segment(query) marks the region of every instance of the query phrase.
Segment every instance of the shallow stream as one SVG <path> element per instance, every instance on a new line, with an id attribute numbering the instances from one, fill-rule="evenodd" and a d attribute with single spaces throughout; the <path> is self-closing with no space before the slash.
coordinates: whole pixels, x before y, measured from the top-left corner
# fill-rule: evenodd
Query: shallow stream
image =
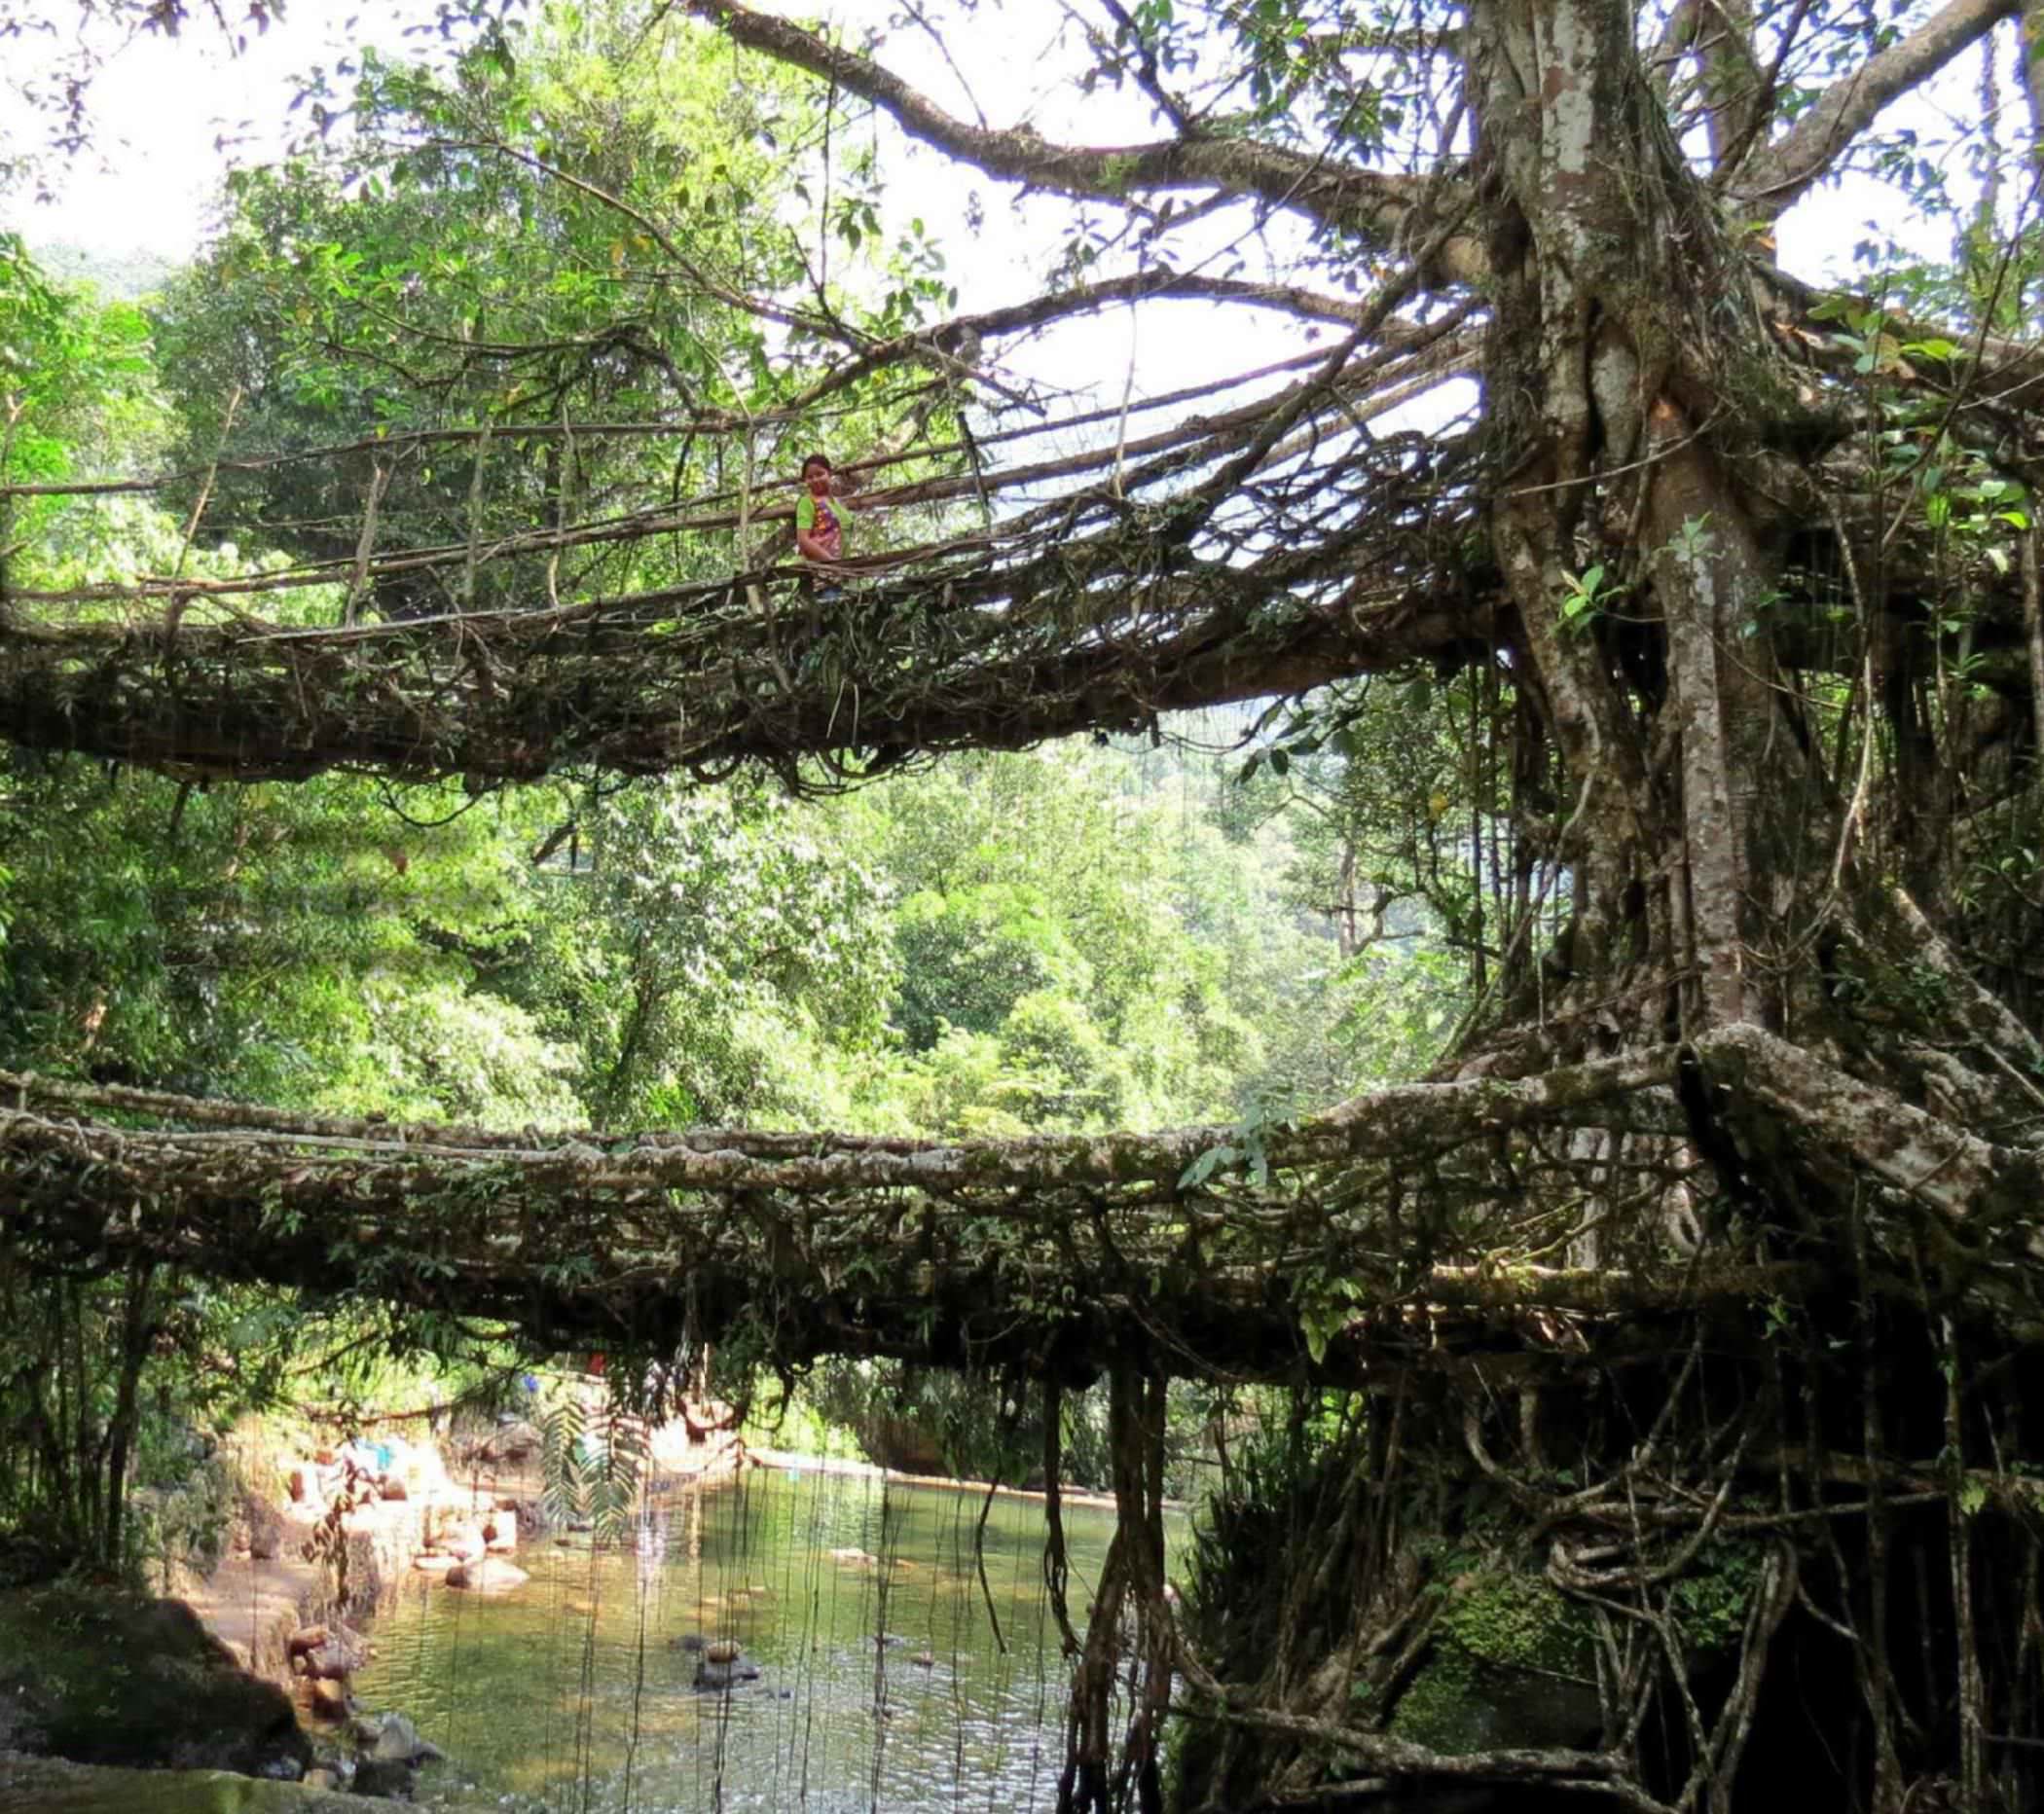
<path id="1" fill-rule="evenodd" d="M 684 1814 L 715 1809 L 1023 1810 L 1054 1802 L 1068 1677 L 1042 1585 L 1043 1511 L 1037 1500 L 996 1497 L 981 1539 L 985 1591 L 975 1562 L 975 1536 L 986 1496 L 818 1471 L 773 1469 L 660 1506 L 626 1544 L 596 1549 L 587 1536 L 529 1542 L 514 1558 L 533 1578 L 507 1597 L 479 1597 L 414 1574 L 374 1626 L 377 1659 L 354 1683 L 364 1707 L 405 1712 L 451 1759 L 420 1777 L 420 1801 L 565 1814 Z M 1114 1519 L 1107 1508 L 1066 1506 L 1072 1617 L 1081 1626 Z M 699 1658 L 681 1640 L 737 1640 L 760 1677 L 720 1694 L 693 1689 Z"/>

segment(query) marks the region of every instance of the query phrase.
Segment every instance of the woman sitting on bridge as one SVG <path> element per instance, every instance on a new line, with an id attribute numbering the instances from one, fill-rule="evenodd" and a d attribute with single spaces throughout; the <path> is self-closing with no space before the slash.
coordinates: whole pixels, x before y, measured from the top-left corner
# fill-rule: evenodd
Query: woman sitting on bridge
<path id="1" fill-rule="evenodd" d="M 830 569 L 843 560 L 843 532 L 834 500 L 841 500 L 848 509 L 859 508 L 842 480 L 836 477 L 830 458 L 820 452 L 805 457 L 802 467 L 803 490 L 796 502 L 795 523 L 797 548 L 807 562 Z M 826 602 L 841 596 L 836 584 L 826 583 L 817 596 Z"/>

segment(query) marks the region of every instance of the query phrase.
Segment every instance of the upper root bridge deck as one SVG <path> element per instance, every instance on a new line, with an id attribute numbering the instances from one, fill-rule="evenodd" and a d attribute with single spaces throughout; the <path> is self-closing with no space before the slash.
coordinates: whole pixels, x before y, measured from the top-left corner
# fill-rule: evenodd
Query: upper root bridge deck
<path id="1" fill-rule="evenodd" d="M 354 554 L 301 552 L 297 564 L 37 591 L 0 583 L 0 736 L 28 748 L 80 751 L 197 778 L 298 779 L 340 767 L 484 784 L 533 779 L 565 766 L 714 777 L 751 760 L 807 788 L 885 770 L 921 751 L 1023 745 L 1086 730 L 1150 728 L 1160 711 L 1291 693 L 1397 664 L 1456 659 L 1486 646 L 1491 630 L 1467 586 L 1444 584 L 1474 508 L 1475 443 L 1387 433 L 1330 464 L 1312 457 L 1323 417 L 1352 433 L 1386 374 L 1435 373 L 1457 345 L 1436 329 L 1391 334 L 1381 358 L 1155 432 L 995 468 L 955 445 L 867 460 L 865 479 L 907 466 L 911 477 L 858 494 L 872 516 L 843 566 L 819 572 L 786 560 L 785 487 L 538 527 L 514 495 L 471 517 L 464 540 L 416 498 L 411 519 L 381 497 L 382 462 L 419 455 L 418 436 L 221 462 L 216 471 L 248 480 L 291 466 L 365 490 Z M 1273 421 L 1293 421 L 1296 443 L 1268 449 L 1302 514 L 1282 537 L 1229 514 L 1233 466 Z M 47 491 L 87 512 L 100 493 L 160 490 L 169 479 L 0 486 L 0 508 Z M 583 436 L 628 441 L 674 430 L 655 423 L 584 426 Z M 548 423 L 497 428 L 495 445 L 552 431 Z"/>

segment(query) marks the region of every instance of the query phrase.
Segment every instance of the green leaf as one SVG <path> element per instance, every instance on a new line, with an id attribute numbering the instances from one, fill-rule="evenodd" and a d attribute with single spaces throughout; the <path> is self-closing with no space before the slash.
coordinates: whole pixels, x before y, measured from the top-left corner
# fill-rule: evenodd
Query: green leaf
<path id="1" fill-rule="evenodd" d="M 1324 1360 L 1332 1331 L 1315 1317 L 1309 1315 L 1301 1318 L 1301 1331 L 1306 1344 L 1310 1360 L 1316 1366 Z"/>
<path id="2" fill-rule="evenodd" d="M 1218 1170 L 1234 1164 L 1241 1156 L 1233 1146 L 1223 1144 L 1209 1149 L 1200 1155 L 1186 1168 L 1179 1179 L 1178 1189 L 1185 1190 L 1196 1188 L 1204 1184 Z"/>

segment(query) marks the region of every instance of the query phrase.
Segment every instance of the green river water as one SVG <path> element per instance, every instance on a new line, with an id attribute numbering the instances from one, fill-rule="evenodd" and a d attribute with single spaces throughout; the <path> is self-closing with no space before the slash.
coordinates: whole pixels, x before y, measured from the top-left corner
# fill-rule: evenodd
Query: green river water
<path id="1" fill-rule="evenodd" d="M 450 1758 L 421 1775 L 419 1799 L 444 1805 L 568 1814 L 681 1814 L 716 1809 L 1024 1810 L 1054 1802 L 1067 1678 L 1042 1586 L 1043 1512 L 1039 1501 L 996 1497 L 981 1541 L 988 1592 L 981 1589 L 973 1549 L 985 1495 L 777 1468 L 659 1505 L 634 1542 L 595 1549 L 587 1537 L 530 1542 L 514 1558 L 533 1578 L 506 1597 L 476 1597 L 415 1574 L 373 1628 L 378 1657 L 354 1682 L 364 1707 L 405 1712 Z M 1109 1509 L 1066 1506 L 1073 1619 L 1082 1621 L 1113 1524 Z M 693 1690 L 699 1656 L 678 1647 L 688 1635 L 738 1641 L 761 1677 L 722 1694 Z"/>

